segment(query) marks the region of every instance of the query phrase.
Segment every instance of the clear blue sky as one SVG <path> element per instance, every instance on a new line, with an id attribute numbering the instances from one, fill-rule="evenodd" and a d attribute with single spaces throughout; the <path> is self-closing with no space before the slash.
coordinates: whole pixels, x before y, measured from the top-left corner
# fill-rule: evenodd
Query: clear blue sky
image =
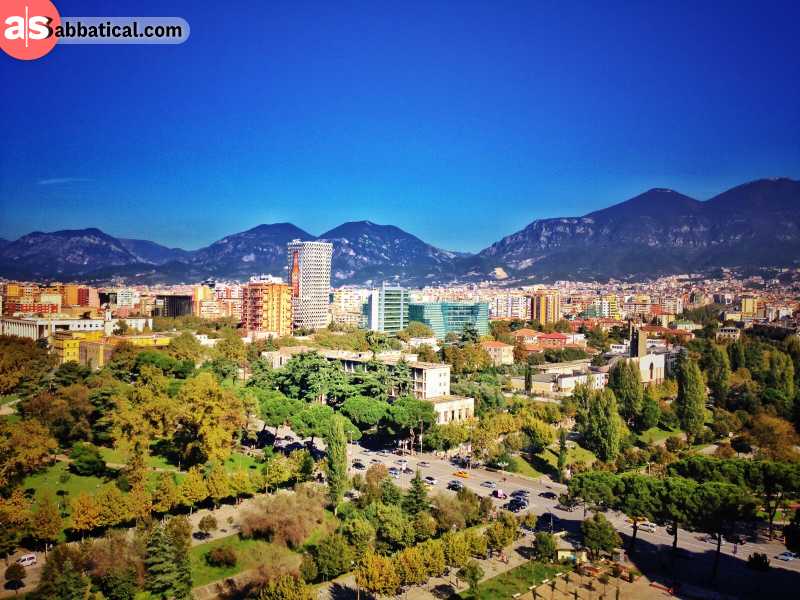
<path id="1" fill-rule="evenodd" d="M 578 215 L 621 201 L 651 187 L 670 187 L 703 200 L 747 180 L 772 176 L 800 177 L 800 4 L 796 2 L 557 2 L 465 1 L 353 2 L 78 1 L 54 0 L 63 16 L 160 15 L 184 17 L 192 27 L 191 39 L 182 46 L 60 46 L 42 60 L 26 63 L 1 56 L 0 237 L 15 238 L 30 231 L 96 226 L 114 235 L 143 238 L 192 249 L 261 223 L 290 221 L 316 235 L 346 220 L 366 219 L 401 227 L 438 246 L 472 252 L 542 217 Z"/>

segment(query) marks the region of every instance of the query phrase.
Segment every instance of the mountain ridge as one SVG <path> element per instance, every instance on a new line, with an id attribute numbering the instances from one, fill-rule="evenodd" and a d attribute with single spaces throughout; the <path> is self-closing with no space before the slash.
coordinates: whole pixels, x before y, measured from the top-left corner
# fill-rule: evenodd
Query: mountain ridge
<path id="1" fill-rule="evenodd" d="M 12 241 L 0 241 L 0 275 L 11 278 L 107 280 L 120 276 L 133 282 L 152 283 L 190 282 L 208 278 L 246 280 L 249 276 L 264 273 L 286 276 L 286 244 L 293 239 L 332 241 L 333 245 L 332 285 L 373 284 L 389 281 L 407 285 L 494 280 L 509 284 L 564 279 L 602 280 L 612 278 L 639 278 L 730 266 L 790 266 L 800 262 L 800 182 L 784 177 L 756 180 L 730 188 L 703 202 L 667 188 L 652 188 L 625 201 L 580 216 L 537 219 L 473 255 L 441 249 L 394 225 L 381 225 L 368 220 L 349 221 L 316 236 L 288 222 L 259 225 L 224 237 L 196 251 L 170 248 L 149 240 L 115 238 L 94 227 L 50 232 L 35 231 Z"/>

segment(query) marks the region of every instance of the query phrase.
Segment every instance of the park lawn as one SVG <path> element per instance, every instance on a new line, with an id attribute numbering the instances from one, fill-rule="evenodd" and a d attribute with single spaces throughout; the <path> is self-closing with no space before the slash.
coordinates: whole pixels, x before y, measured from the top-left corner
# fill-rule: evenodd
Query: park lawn
<path id="1" fill-rule="evenodd" d="M 8 404 L 16 400 L 18 400 L 18 396 L 14 394 L 10 394 L 8 395 L 0 395 L 0 405 L 3 405 Z"/>
<path id="2" fill-rule="evenodd" d="M 253 470 L 257 469 L 260 462 L 258 459 L 240 452 L 234 451 L 231 455 L 224 463 L 225 469 L 229 473 L 242 469 L 246 470 Z"/>
<path id="3" fill-rule="evenodd" d="M 494 600 L 502 598 L 512 598 L 516 594 L 527 593 L 530 586 L 538 584 L 545 579 L 551 579 L 558 571 L 565 571 L 565 567 L 556 567 L 533 561 L 530 561 L 486 581 L 478 585 L 478 596 L 472 596 L 469 591 L 465 591 L 458 595 L 459 598 L 474 598 L 486 600 Z"/>
<path id="4" fill-rule="evenodd" d="M 191 548 L 189 554 L 194 587 L 202 586 L 218 580 L 224 579 L 250 569 L 254 569 L 262 565 L 268 565 L 271 572 L 284 571 L 297 571 L 302 559 L 301 555 L 281 545 L 254 539 L 244 539 L 236 535 L 197 545 Z M 236 553 L 238 560 L 236 565 L 229 567 L 213 567 L 206 562 L 206 555 L 216 547 L 232 547 Z"/>
<path id="5" fill-rule="evenodd" d="M 538 470 L 523 456 L 525 455 L 521 454 L 514 456 L 517 466 L 516 473 L 533 478 L 539 478 L 545 474 Z"/>
<path id="6" fill-rule="evenodd" d="M 127 450 L 117 448 L 99 447 L 100 454 L 107 463 L 123 465 L 128 463 L 129 454 Z M 150 468 L 174 471 L 178 471 L 177 467 L 168 462 L 166 458 L 160 455 L 150 454 L 147 459 L 147 464 Z"/>
<path id="7" fill-rule="evenodd" d="M 672 436 L 680 435 L 680 432 L 661 429 L 657 427 L 653 427 L 643 432 L 638 436 L 640 440 L 648 444 L 662 441 Z"/>

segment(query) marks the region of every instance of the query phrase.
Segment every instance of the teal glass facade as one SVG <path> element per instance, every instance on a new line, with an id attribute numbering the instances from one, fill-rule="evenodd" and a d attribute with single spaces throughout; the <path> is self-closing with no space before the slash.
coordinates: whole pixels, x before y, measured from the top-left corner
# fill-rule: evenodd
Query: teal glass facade
<path id="1" fill-rule="evenodd" d="M 472 324 L 480 335 L 489 335 L 489 312 L 488 303 L 436 302 L 438 303 L 431 303 L 409 304 L 409 320 L 421 322 L 427 325 L 431 328 L 438 339 L 444 339 L 447 334 L 453 332 L 460 335 L 468 324 Z"/>

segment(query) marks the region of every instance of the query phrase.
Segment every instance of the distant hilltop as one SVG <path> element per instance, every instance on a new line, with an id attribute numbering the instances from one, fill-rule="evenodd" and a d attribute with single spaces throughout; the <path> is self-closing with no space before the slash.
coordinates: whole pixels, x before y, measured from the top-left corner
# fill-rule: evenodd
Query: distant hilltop
<path id="1" fill-rule="evenodd" d="M 0 240 L 0 276 L 18 279 L 77 281 L 104 281 L 119 278 L 135 283 L 180 283 L 210 278 L 247 280 L 250 276 L 264 272 L 283 273 L 286 266 L 286 244 L 293 239 L 330 241 L 334 245 L 332 284 L 373 284 L 388 280 L 407 285 L 496 280 L 511 283 L 547 282 L 558 279 L 605 280 L 610 278 L 637 279 L 689 272 L 702 272 L 725 267 L 788 267 L 800 264 L 800 182 L 787 178 L 760 179 L 733 188 L 703 202 L 669 189 L 655 188 L 613 206 L 581 216 L 537 220 L 474 255 L 440 249 L 395 226 L 362 221 L 345 223 L 316 237 L 290 223 L 263 224 L 228 236 L 194 252 L 163 246 L 153 241 L 116 238 L 95 228 L 30 233 L 14 241 Z"/>

